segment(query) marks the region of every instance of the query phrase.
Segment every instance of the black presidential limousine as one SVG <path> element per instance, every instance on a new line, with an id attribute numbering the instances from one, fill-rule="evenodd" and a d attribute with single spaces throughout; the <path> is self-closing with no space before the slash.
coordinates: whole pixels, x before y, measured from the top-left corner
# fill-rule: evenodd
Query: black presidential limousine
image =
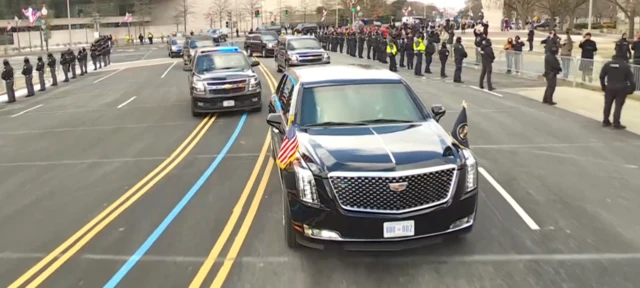
<path id="1" fill-rule="evenodd" d="M 272 127 L 272 154 L 277 157 L 283 138 L 292 125 L 299 145 L 297 158 L 283 169 L 279 169 L 283 198 L 283 217 L 286 242 L 292 248 L 302 245 L 322 249 L 330 246 L 350 250 L 394 250 L 415 247 L 470 232 L 474 223 L 478 198 L 477 163 L 471 151 L 456 144 L 437 121 L 446 113 L 442 105 L 435 105 L 428 109 L 404 80 L 394 73 L 365 66 L 313 66 L 287 71 L 280 80 L 275 97 L 281 99 L 283 115 L 276 112 L 273 104 L 266 122 Z M 291 126 L 283 120 L 292 118 Z"/>

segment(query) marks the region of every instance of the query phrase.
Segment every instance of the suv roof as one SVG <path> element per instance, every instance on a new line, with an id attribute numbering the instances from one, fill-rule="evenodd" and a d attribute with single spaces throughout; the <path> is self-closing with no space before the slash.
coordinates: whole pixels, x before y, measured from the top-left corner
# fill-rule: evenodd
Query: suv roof
<path id="1" fill-rule="evenodd" d="M 400 83 L 402 79 L 398 74 L 385 69 L 380 69 L 370 65 L 325 65 L 297 67 L 290 73 L 301 83 L 313 85 L 322 84 L 328 82 L 332 82 L 359 81 L 373 80 L 378 81 L 383 80 Z"/>

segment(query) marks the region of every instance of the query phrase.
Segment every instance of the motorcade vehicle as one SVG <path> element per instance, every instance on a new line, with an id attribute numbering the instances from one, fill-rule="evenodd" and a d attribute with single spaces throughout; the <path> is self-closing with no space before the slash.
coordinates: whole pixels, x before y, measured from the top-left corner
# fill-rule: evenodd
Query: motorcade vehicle
<path id="1" fill-rule="evenodd" d="M 191 109 L 193 117 L 199 117 L 207 113 L 244 110 L 255 111 L 261 111 L 262 107 L 261 93 L 262 95 L 261 83 L 253 68 L 261 64 L 257 61 L 250 61 L 243 50 L 237 47 L 207 47 L 199 48 L 195 51 L 193 64 L 186 69 L 190 71 L 188 78 L 191 101 Z"/>
<path id="2" fill-rule="evenodd" d="M 210 47 L 214 47 L 217 45 L 209 35 L 195 35 L 193 36 L 187 36 L 184 42 L 183 49 L 183 70 L 187 71 L 187 67 L 191 66 L 191 62 L 192 56 L 197 48 Z"/>
<path id="3" fill-rule="evenodd" d="M 285 72 L 279 81 L 266 121 L 271 128 L 271 153 L 276 160 L 281 159 L 281 148 L 286 141 L 284 153 L 294 150 L 294 157 L 277 169 L 283 201 L 284 238 L 289 248 L 296 248 L 301 245 L 320 249 L 333 248 L 349 250 L 400 250 L 458 238 L 472 231 L 475 219 L 478 200 L 478 164 L 471 150 L 460 145 L 438 124 L 446 111 L 442 105 L 432 105 L 429 109 L 401 76 L 388 70 L 356 65 L 328 65 L 296 68 Z"/>
<path id="4" fill-rule="evenodd" d="M 256 29 L 256 32 L 272 32 L 278 34 L 276 35 L 280 35 L 282 31 L 282 27 L 278 25 L 270 25 L 268 26 L 261 26 Z"/>
<path id="5" fill-rule="evenodd" d="M 225 42 L 227 39 L 227 34 L 221 29 L 211 29 L 209 30 L 208 31 L 208 35 L 211 36 L 214 41 L 217 39 L 221 42 Z"/>
<path id="6" fill-rule="evenodd" d="M 299 66 L 325 64 L 331 64 L 331 59 L 329 53 L 324 50 L 316 38 L 312 36 L 299 36 L 285 35 L 278 38 L 277 47 L 277 51 L 275 59 L 277 66 L 277 71 L 282 72 L 292 66 Z"/>
<path id="7" fill-rule="evenodd" d="M 303 23 L 299 24 L 293 29 L 294 33 L 301 34 L 316 34 L 318 31 L 318 26 L 317 24 L 309 23 Z"/>
<path id="8" fill-rule="evenodd" d="M 255 53 L 259 53 L 263 57 L 275 57 L 275 50 L 277 46 L 278 36 L 274 32 L 266 31 L 267 32 L 249 33 L 245 38 L 244 47 L 250 57 Z"/>
<path id="9" fill-rule="evenodd" d="M 183 37 L 170 37 L 167 42 L 168 56 L 171 58 L 182 56 L 183 56 L 183 49 L 185 38 Z"/>

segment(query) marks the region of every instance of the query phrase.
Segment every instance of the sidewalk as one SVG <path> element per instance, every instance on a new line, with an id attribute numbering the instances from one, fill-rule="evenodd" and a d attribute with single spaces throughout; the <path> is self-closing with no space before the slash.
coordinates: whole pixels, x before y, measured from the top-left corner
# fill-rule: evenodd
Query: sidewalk
<path id="1" fill-rule="evenodd" d="M 580 88 L 562 86 L 558 86 L 554 95 L 554 100 L 558 103 L 556 107 L 593 119 L 600 122 L 602 121 L 604 98 L 603 92 L 593 91 Z M 623 107 L 621 120 L 622 124 L 627 126 L 627 130 L 640 135 L 640 102 L 628 98 Z M 539 101 L 544 93 L 545 87 L 537 87 L 535 88 L 501 89 L 503 91 L 516 94 Z"/>

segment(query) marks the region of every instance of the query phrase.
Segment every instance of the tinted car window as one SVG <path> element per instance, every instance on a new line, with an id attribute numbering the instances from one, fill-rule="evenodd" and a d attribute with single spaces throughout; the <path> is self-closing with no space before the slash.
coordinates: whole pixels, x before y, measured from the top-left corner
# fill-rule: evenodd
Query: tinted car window
<path id="1" fill-rule="evenodd" d="M 202 54 L 198 56 L 195 63 L 195 67 L 194 71 L 198 74 L 202 74 L 213 71 L 217 70 L 240 69 L 244 69 L 249 67 L 249 63 L 243 53 L 212 53 L 210 54 Z"/>
<path id="2" fill-rule="evenodd" d="M 348 85 L 306 88 L 303 91 L 301 102 L 301 110 L 298 115 L 301 126 L 325 122 L 356 122 L 379 119 L 393 119 L 411 121 L 423 121 L 424 117 L 406 88 L 403 84 L 369 84 L 365 85 Z"/>
<path id="3" fill-rule="evenodd" d="M 321 48 L 317 40 L 308 38 L 308 39 L 304 38 L 306 39 L 290 39 L 287 44 L 287 50 L 292 50 L 311 49 L 321 49 Z"/>
<path id="4" fill-rule="evenodd" d="M 184 41 L 185 40 L 178 40 L 174 39 L 171 41 L 171 45 L 183 45 Z"/>
<path id="5" fill-rule="evenodd" d="M 194 49 L 202 47 L 213 47 L 215 46 L 213 41 L 211 40 L 191 40 L 189 43 L 189 47 L 192 49 Z"/>
<path id="6" fill-rule="evenodd" d="M 277 40 L 277 39 L 276 35 L 267 34 L 263 34 L 262 37 L 263 40 L 266 41 L 273 41 Z"/>

